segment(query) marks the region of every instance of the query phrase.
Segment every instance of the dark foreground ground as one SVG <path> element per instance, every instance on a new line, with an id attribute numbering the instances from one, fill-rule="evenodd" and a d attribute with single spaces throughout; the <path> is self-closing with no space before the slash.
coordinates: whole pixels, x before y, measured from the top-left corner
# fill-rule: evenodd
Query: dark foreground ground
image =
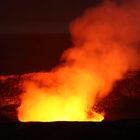
<path id="1" fill-rule="evenodd" d="M 31 139 L 29 140 L 38 139 L 62 139 L 69 140 L 78 139 L 76 140 L 83 139 L 94 139 L 92 140 L 100 139 L 104 139 L 102 140 L 109 139 L 123 139 L 123 140 L 131 138 L 132 139 L 139 139 L 140 137 L 140 120 L 127 120 L 123 121 L 119 121 L 105 122 L 100 123 L 86 122 L 58 122 L 42 123 L 38 122 L 24 123 L 18 123 L 20 122 L 12 123 L 1 123 L 0 126 L 0 138 L 1 140 L 6 139 L 10 140 L 13 139 L 24 139 L 22 140 Z"/>

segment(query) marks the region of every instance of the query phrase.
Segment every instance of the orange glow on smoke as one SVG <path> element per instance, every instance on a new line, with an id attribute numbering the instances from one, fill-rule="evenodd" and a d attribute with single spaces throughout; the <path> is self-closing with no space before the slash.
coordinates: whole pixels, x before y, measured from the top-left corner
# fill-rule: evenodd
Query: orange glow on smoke
<path id="1" fill-rule="evenodd" d="M 47 74 L 49 73 L 38 73 L 32 74 L 30 75 L 32 79 L 33 80 L 26 81 L 24 84 L 24 88 L 28 90 L 21 96 L 23 100 L 23 102 L 19 108 L 20 113 L 19 114 L 19 119 L 22 121 L 76 121 L 102 121 L 104 117 L 103 118 L 103 114 L 99 114 L 95 112 L 91 111 L 92 105 L 89 101 L 90 100 L 94 103 L 94 98 L 93 98 L 87 94 L 91 92 L 91 90 L 90 92 L 91 87 L 96 89 L 99 86 L 97 82 L 92 83 L 92 78 L 89 74 L 84 71 L 76 69 L 74 69 L 71 67 L 66 68 L 65 66 L 65 68 L 61 68 L 60 71 L 58 70 L 49 75 Z M 46 79 L 50 79 L 50 81 L 48 80 Z M 68 74 L 71 73 L 71 75 Z"/>
<path id="2" fill-rule="evenodd" d="M 139 28 L 140 22 L 138 15 L 140 8 L 134 3 L 129 6 L 129 2 L 128 4 L 119 6 L 108 2 L 94 9 L 90 9 L 82 16 L 78 18 L 72 23 L 70 27 L 70 31 L 72 35 L 73 43 L 73 47 L 72 47 L 65 51 L 62 57 L 63 63 L 51 71 L 49 72 L 44 72 L 27 74 L 23 75 L 24 79 L 22 82 L 23 93 L 21 95 L 21 106 L 17 109 L 18 113 L 18 119 L 25 122 L 28 121 L 96 121 L 102 121 L 104 118 L 104 113 L 99 113 L 94 110 L 93 107 L 97 101 L 99 101 L 109 93 L 112 88 L 115 81 L 122 79 L 124 75 L 128 70 L 132 70 L 136 69 L 140 67 L 139 62 L 139 51 L 136 43 L 139 39 L 140 27 Z"/>

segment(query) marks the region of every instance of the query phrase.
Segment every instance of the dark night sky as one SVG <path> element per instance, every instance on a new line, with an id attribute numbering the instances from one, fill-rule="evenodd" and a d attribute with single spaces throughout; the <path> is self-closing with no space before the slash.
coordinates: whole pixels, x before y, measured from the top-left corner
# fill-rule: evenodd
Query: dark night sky
<path id="1" fill-rule="evenodd" d="M 0 26 L 0 32 L 1 34 L 8 33 L 47 33 L 54 32 L 52 33 L 59 32 L 67 32 L 69 22 L 73 20 L 74 18 L 78 16 L 88 7 L 94 6 L 98 2 L 102 0 L 66 0 L 42 0 L 38 1 L 30 0 L 21 0 L 23 1 L 15 0 L 1 0 L 0 3 L 0 21 L 1 19 Z"/>
<path id="2" fill-rule="evenodd" d="M 60 57 L 63 51 L 70 46 L 70 42 L 69 29 L 69 23 L 84 12 L 85 9 L 89 7 L 94 6 L 102 0 L 68 0 L 70 1 L 62 0 L 42 0 L 38 1 L 30 0 L 31 1 L 25 0 L 21 1 L 17 0 L 0 0 L 0 20 L 1 18 L 0 27 L 0 74 L 10 74 L 23 72 L 28 72 L 44 70 L 49 69 L 58 63 Z"/>

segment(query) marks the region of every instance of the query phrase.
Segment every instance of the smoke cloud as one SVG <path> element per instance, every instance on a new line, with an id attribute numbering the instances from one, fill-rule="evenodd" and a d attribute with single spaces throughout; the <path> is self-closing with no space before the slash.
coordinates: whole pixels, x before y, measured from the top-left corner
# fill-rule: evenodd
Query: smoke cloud
<path id="1" fill-rule="evenodd" d="M 70 30 L 73 46 L 65 51 L 61 59 L 63 63 L 58 66 L 49 72 L 44 72 L 27 74 L 23 75 L 24 79 L 23 83 L 23 89 L 24 91 L 21 96 L 21 105 L 18 109 L 18 116 L 20 121 L 65 121 L 84 121 L 88 120 L 95 121 L 101 121 L 102 119 L 99 113 L 94 112 L 93 107 L 96 102 L 107 95 L 112 88 L 114 83 L 118 80 L 124 78 L 125 73 L 131 70 L 136 70 L 140 68 L 140 2 L 137 0 L 131 1 L 127 0 L 121 1 L 112 1 L 108 0 L 103 2 L 98 6 L 94 8 L 90 8 L 86 10 L 83 14 L 73 21 L 70 25 Z"/>

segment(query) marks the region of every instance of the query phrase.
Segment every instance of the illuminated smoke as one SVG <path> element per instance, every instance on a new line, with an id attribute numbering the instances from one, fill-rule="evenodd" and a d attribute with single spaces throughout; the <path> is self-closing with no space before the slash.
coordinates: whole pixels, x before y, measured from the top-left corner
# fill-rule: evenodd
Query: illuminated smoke
<path id="1" fill-rule="evenodd" d="M 27 74 L 23 75 L 24 79 L 23 84 L 23 89 L 24 91 L 21 96 L 21 105 L 18 109 L 18 117 L 20 121 L 102 121 L 103 117 L 102 113 L 99 114 L 93 110 L 93 107 L 96 102 L 107 95 L 112 88 L 115 81 L 119 80 L 123 78 L 125 73 L 130 70 L 137 70 L 140 66 L 140 51 L 139 47 L 140 35 L 140 2 L 136 0 L 130 1 L 125 0 L 121 3 L 114 2 L 110 1 L 106 1 L 99 6 L 95 8 L 91 8 L 86 11 L 83 15 L 79 17 L 71 23 L 70 27 L 70 31 L 72 36 L 73 46 L 65 51 L 61 59 L 64 62 L 49 72 L 44 72 Z"/>

